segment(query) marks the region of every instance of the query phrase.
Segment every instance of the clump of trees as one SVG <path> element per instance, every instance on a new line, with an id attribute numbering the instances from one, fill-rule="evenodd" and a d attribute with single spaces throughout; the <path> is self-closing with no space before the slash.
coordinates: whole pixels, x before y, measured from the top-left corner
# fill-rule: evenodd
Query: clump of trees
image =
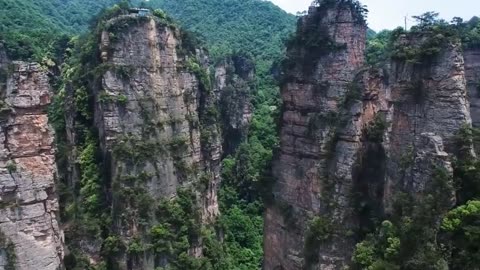
<path id="1" fill-rule="evenodd" d="M 402 60 L 416 64 L 420 64 L 428 61 L 437 55 L 442 50 L 444 46 L 450 43 L 461 43 L 464 48 L 476 48 L 480 47 L 480 19 L 475 17 L 465 23 L 462 18 L 456 17 L 450 22 L 439 18 L 439 13 L 431 11 L 417 16 L 413 16 L 417 23 L 408 31 L 402 28 L 398 28 L 392 31 L 388 30 L 384 30 L 368 38 L 366 53 L 367 64 L 374 66 L 381 66 L 391 59 Z M 403 37 L 404 41 L 400 42 Z"/>

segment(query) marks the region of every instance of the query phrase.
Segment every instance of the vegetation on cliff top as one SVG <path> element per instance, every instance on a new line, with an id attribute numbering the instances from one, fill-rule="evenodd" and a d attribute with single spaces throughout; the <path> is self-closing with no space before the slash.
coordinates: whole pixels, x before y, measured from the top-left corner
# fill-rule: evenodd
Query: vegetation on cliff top
<path id="1" fill-rule="evenodd" d="M 269 2 L 257 0 L 242 1 L 238 0 L 203 0 L 199 1 L 187 0 L 176 1 L 172 0 L 153 0 L 143 5 L 163 9 L 189 30 L 199 33 L 203 40 L 207 41 L 211 56 L 217 59 L 237 51 L 249 52 L 253 55 L 269 61 L 278 57 L 283 52 L 283 41 L 294 29 L 296 20 L 295 16 L 287 13 Z M 45 57 L 62 56 L 61 48 L 64 48 L 69 36 L 78 34 L 87 30 L 89 25 L 95 25 L 93 18 L 104 8 L 120 1 L 116 0 L 70 0 L 66 1 L 58 0 L 35 1 L 31 0 L 5 0 L 0 3 L 0 10 L 5 11 L 4 16 L 0 16 L 0 40 L 4 41 L 10 56 L 14 59 L 33 59 L 38 61 Z M 145 1 L 130 1 L 138 6 Z"/>
<path id="2" fill-rule="evenodd" d="M 267 1 L 252 0 L 152 0 L 144 5 L 163 9 L 189 30 L 198 33 L 207 43 L 212 57 L 216 59 L 237 51 L 249 52 L 253 56 L 267 60 L 275 59 L 283 52 L 283 41 L 294 29 L 296 20 L 295 16 L 289 14 Z"/>
<path id="3" fill-rule="evenodd" d="M 427 62 L 439 53 L 446 44 L 451 43 L 461 43 L 464 48 L 480 48 L 480 20 L 476 16 L 467 22 L 460 18 L 454 18 L 450 23 L 444 20 L 439 18 L 439 14 L 435 12 L 427 12 L 421 15 L 412 17 L 419 23 L 406 32 L 403 28 L 398 28 L 392 31 L 388 30 L 384 30 L 368 38 L 366 55 L 367 63 L 373 66 L 381 66 L 388 62 L 391 58 L 398 60 L 404 60 L 410 63 L 419 64 Z"/>

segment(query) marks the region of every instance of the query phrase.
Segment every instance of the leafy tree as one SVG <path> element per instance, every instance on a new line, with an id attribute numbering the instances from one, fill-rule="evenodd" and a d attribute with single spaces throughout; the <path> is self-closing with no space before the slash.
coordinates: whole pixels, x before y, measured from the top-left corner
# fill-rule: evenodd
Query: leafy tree
<path id="1" fill-rule="evenodd" d="M 480 264 L 480 201 L 476 200 L 472 200 L 463 205 L 456 208 L 449 212 L 442 222 L 442 229 L 447 232 L 453 244 L 452 251 L 452 261 L 453 269 L 476 269 Z"/>
<path id="2" fill-rule="evenodd" d="M 412 18 L 416 20 L 420 28 L 424 28 L 432 26 L 437 23 L 439 22 L 439 13 L 437 12 L 430 11 L 428 12 L 427 12 L 417 16 L 412 16 Z"/>
<path id="3" fill-rule="evenodd" d="M 366 55 L 366 60 L 368 64 L 373 66 L 385 64 L 389 59 L 389 50 L 391 35 L 392 31 L 387 30 L 383 30 L 367 40 Z"/>

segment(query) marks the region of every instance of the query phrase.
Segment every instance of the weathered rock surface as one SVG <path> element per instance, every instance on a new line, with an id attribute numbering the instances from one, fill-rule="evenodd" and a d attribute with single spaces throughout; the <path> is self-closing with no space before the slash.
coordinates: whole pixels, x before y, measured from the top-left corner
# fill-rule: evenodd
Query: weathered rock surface
<path id="1" fill-rule="evenodd" d="M 16 269 L 22 270 L 41 269 L 48 269 L 55 270 L 61 268 L 63 257 L 63 235 L 58 224 L 59 207 L 55 189 L 56 169 L 53 143 L 54 137 L 53 132 L 48 123 L 47 108 L 50 102 L 51 91 L 47 74 L 37 63 L 12 62 L 8 64 L 9 72 L 8 81 L 6 85 L 6 92 L 2 92 L 1 117 L 0 124 L 2 128 L 0 150 L 0 232 L 2 240 L 0 266 L 1 270 L 9 264 L 14 264 Z"/>
<path id="2" fill-rule="evenodd" d="M 264 269 L 345 269 L 351 266 L 352 253 L 357 241 L 357 232 L 371 227 L 372 218 L 383 218 L 393 211 L 392 206 L 399 194 L 409 194 L 417 204 L 434 192 L 434 175 L 439 170 L 452 177 L 452 162 L 455 152 L 453 142 L 455 135 L 463 127 L 471 124 L 470 111 L 467 95 L 464 62 L 460 46 L 456 44 L 447 44 L 441 53 L 429 62 L 422 65 L 408 63 L 404 61 L 393 61 L 386 70 L 364 70 L 365 24 L 357 21 L 351 7 L 338 4 L 322 10 L 313 7 L 307 16 L 301 19 L 298 32 L 300 36 L 318 14 L 323 14 L 316 22 L 317 31 L 327 33 L 334 44 L 346 44 L 344 48 L 332 50 L 324 55 L 302 44 L 289 48 L 289 56 L 293 58 L 308 59 L 309 55 L 317 57 L 312 68 L 305 68 L 305 61 L 298 61 L 287 69 L 282 91 L 284 106 L 280 138 L 281 146 L 274 168 L 275 183 L 273 190 L 274 198 L 265 215 Z M 455 197 L 453 186 L 450 181 L 443 190 L 437 221 L 431 226 L 438 226 L 438 221 L 454 203 Z M 404 42 L 419 42 L 415 39 Z"/>
<path id="3" fill-rule="evenodd" d="M 353 184 L 351 172 L 360 146 L 361 127 L 364 123 L 360 117 L 363 109 L 361 105 L 355 108 L 360 112 L 352 112 L 356 119 L 352 119 L 349 123 L 348 133 L 338 135 L 335 127 L 338 118 L 326 123 L 322 120 L 329 118 L 336 118 L 342 109 L 342 102 L 349 90 L 349 86 L 364 61 L 366 25 L 356 20 L 352 10 L 348 7 L 326 9 L 320 16 L 316 8 L 312 9 L 309 15 L 300 20 L 299 31 L 318 21 L 318 31 L 326 33 L 335 44 L 346 44 L 346 48 L 335 51 L 319 58 L 311 70 L 305 71 L 300 61 L 292 70 L 287 71 L 288 81 L 282 86 L 282 96 L 284 107 L 280 138 L 281 142 L 280 152 L 273 170 L 276 180 L 274 188 L 274 206 L 267 208 L 265 219 L 264 269 L 301 269 L 310 262 L 305 261 L 304 246 L 309 221 L 316 215 L 324 215 L 345 231 L 338 234 L 335 241 L 330 241 L 321 248 L 319 269 L 332 269 L 348 263 L 353 241 L 344 235 L 351 225 L 352 210 L 346 197 Z M 308 51 L 295 46 L 294 53 L 309 59 Z M 329 158 L 333 140 L 339 139 L 334 158 Z M 330 181 L 334 181 L 330 187 L 325 184 Z M 331 197 L 328 201 L 326 196 Z"/>
<path id="4" fill-rule="evenodd" d="M 402 190 L 415 194 L 420 194 L 426 190 L 432 175 L 433 167 L 440 167 L 452 172 L 449 163 L 455 155 L 454 139 L 459 130 L 471 124 L 470 108 L 467 96 L 464 61 L 460 44 L 449 44 L 430 64 L 418 67 L 400 62 L 393 62 L 392 66 L 388 91 L 391 95 L 389 112 L 387 118 L 391 124 L 387 134 L 387 139 L 385 147 L 387 151 L 387 176 L 385 184 L 385 205 L 387 209 L 391 206 L 394 195 Z M 410 163 L 401 168 L 402 159 L 410 159 Z M 454 194 L 444 196 L 444 200 L 453 200 Z M 437 162 L 437 158 L 444 160 L 444 164 Z M 422 155 L 433 155 L 423 160 Z M 432 144 L 436 147 L 427 146 Z"/>
<path id="5" fill-rule="evenodd" d="M 473 125 L 475 127 L 480 127 L 480 49 L 464 49 L 465 69 L 465 73 L 467 82 L 468 96 Z"/>
<path id="6" fill-rule="evenodd" d="M 220 62 L 215 68 L 215 82 L 214 89 L 220 111 L 223 131 L 223 147 L 224 155 L 232 154 L 239 145 L 246 137 L 248 133 L 248 129 L 253 115 L 253 106 L 251 102 L 252 94 L 255 88 L 255 74 L 254 63 L 249 59 L 243 56 L 232 56 Z"/>
<path id="7" fill-rule="evenodd" d="M 203 223 L 210 223 L 219 215 L 217 193 L 220 178 L 221 136 L 217 123 L 210 118 L 215 116 L 216 100 L 206 81 L 209 76 L 203 64 L 205 60 L 204 53 L 198 49 L 187 56 L 183 48 L 179 30 L 164 24 L 152 17 L 140 19 L 120 32 L 115 32 L 115 41 L 107 29 L 102 35 L 101 47 L 103 64 L 108 69 L 102 78 L 101 87 L 96 94 L 95 122 L 99 131 L 101 147 L 111 183 L 112 207 L 115 230 L 126 242 L 133 238 L 143 237 L 142 227 L 146 224 L 155 225 L 155 219 L 147 215 L 151 205 L 175 197 L 178 189 L 184 187 L 192 188 L 197 194 Z M 140 269 L 152 269 L 164 265 L 147 254 L 143 263 L 132 266 L 128 258 L 120 262 L 122 269 Z M 192 255 L 201 257 L 201 248 L 192 246 Z M 130 19 L 127 17 L 115 18 L 110 24 L 123 23 L 121 19 Z M 139 196 L 147 197 L 152 203 L 138 202 Z M 134 195 L 125 195 L 132 191 Z"/>

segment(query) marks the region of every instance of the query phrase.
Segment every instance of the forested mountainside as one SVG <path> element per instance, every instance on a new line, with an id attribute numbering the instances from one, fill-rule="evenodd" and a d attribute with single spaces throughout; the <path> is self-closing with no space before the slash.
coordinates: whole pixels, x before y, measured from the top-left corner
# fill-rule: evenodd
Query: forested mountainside
<path id="1" fill-rule="evenodd" d="M 211 54 L 215 57 L 238 51 L 248 52 L 257 57 L 268 60 L 274 59 L 282 53 L 284 40 L 294 29 L 296 19 L 294 15 L 288 14 L 268 1 L 248 0 L 244 1 L 230 0 L 182 0 L 178 1 L 172 0 L 153 0 L 147 2 L 146 6 L 163 9 L 169 14 L 190 30 L 200 34 L 209 44 Z"/>
<path id="2" fill-rule="evenodd" d="M 236 0 L 220 1 L 207 0 L 195 1 L 184 0 L 178 1 L 159 1 L 131 1 L 137 6 L 147 6 L 163 9 L 189 31 L 193 31 L 209 44 L 212 56 L 220 56 L 237 51 L 244 51 L 268 60 L 279 57 L 283 47 L 283 41 L 294 29 L 296 18 L 280 9 L 269 2 L 257 0 L 240 1 Z M 0 34 L 3 38 L 16 58 L 28 58 L 34 55 L 38 58 L 40 50 L 52 45 L 41 41 L 50 40 L 52 44 L 62 34 L 72 35 L 85 31 L 100 11 L 119 1 L 115 0 L 86 1 L 80 0 L 47 0 L 43 1 L 23 0 L 16 1 L 10 0 L 2 0 L 0 7 L 3 12 L 0 18 Z"/>
<path id="3" fill-rule="evenodd" d="M 19 59 L 24 59 L 33 58 L 40 61 L 43 57 L 48 57 L 53 58 L 55 53 L 62 54 L 56 51 L 69 39 L 64 35 L 72 35 L 87 30 L 88 24 L 96 15 L 101 10 L 114 4 L 117 0 L 104 0 L 100 1 L 92 0 L 47 0 L 43 1 L 25 0 L 2 0 L 0 3 L 0 9 L 2 13 L 0 16 L 0 37 L 6 45 L 7 51 L 12 58 Z"/>
<path id="4" fill-rule="evenodd" d="M 350 269 L 478 269 L 480 246 L 480 162 L 477 158 L 480 130 L 480 23 L 477 17 L 465 22 L 457 17 L 451 22 L 440 20 L 434 11 L 414 17 L 419 23 L 408 31 L 400 28 L 373 34 L 366 24 L 367 9 L 356 0 L 316 0 L 304 17 L 294 18 L 266 0 L 212 0 L 88 1 L 74 0 L 18 1 L 0 0 L 0 122 L 2 139 L 0 161 L 0 269 L 150 270 L 169 269 L 241 270 Z M 130 8 L 147 7 L 149 11 L 145 16 Z"/>

